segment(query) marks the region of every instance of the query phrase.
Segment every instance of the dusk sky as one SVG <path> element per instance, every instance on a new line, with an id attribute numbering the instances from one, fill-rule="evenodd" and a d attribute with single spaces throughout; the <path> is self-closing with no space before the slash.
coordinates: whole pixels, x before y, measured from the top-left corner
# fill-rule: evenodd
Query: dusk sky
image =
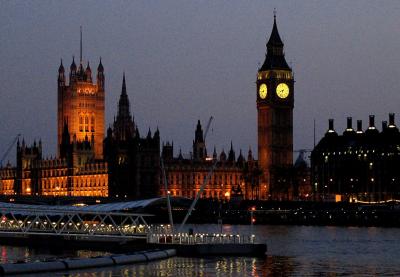
<path id="1" fill-rule="evenodd" d="M 381 120 L 387 120 L 389 111 L 396 113 L 396 121 L 400 126 L 400 1 L 189 1 L 0 1 L 0 8 L 0 117 L 0 158 L 18 132 L 30 143 L 42 138 L 45 156 L 55 155 L 57 136 L 57 72 L 61 57 L 68 73 L 73 54 L 79 60 L 79 27 L 83 25 L 83 60 L 90 63 L 94 75 L 101 55 L 106 74 L 106 127 L 112 122 L 121 90 L 122 76 L 125 71 L 131 108 L 143 137 L 151 127 L 152 132 L 159 126 L 162 141 L 173 141 L 176 154 L 181 147 L 183 153 L 190 153 L 196 122 L 200 118 L 204 129 L 210 116 L 214 117 L 206 142 L 210 154 L 216 145 L 218 152 L 229 149 L 231 139 L 238 156 L 240 147 L 247 153 L 248 147 L 257 155 L 256 82 L 257 69 L 264 61 L 267 40 L 272 29 L 274 8 L 276 8 L 278 29 L 285 44 L 286 59 L 293 69 L 295 76 L 294 149 L 313 148 L 313 119 L 316 119 L 316 136 L 317 142 L 326 131 L 329 118 L 334 118 L 336 130 L 341 133 L 344 129 L 347 116 L 353 116 L 353 127 L 357 119 L 363 119 L 363 128 L 367 127 L 369 114 L 376 115 L 376 125 L 381 129 Z M 15 161 L 15 147 L 6 160 Z"/>

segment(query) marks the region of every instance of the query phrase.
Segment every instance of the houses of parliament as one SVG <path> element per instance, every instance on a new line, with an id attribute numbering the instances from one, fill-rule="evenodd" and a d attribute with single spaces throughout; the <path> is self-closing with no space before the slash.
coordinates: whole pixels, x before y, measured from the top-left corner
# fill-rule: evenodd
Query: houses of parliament
<path id="1" fill-rule="evenodd" d="M 12 195 L 117 197 L 131 199 L 141 199 L 165 195 L 163 172 L 165 170 L 169 193 L 174 196 L 195 197 L 211 168 L 215 164 L 213 173 L 203 192 L 202 197 L 221 199 L 236 197 L 248 199 L 290 198 L 290 192 L 294 178 L 291 172 L 293 165 L 293 125 L 294 83 L 292 71 L 285 60 L 283 46 L 274 16 L 272 32 L 266 46 L 267 50 L 264 63 L 257 72 L 256 98 L 258 133 L 258 160 L 254 159 L 251 149 L 237 153 L 232 144 L 227 152 L 208 151 L 201 122 L 197 122 L 194 133 L 193 148 L 189 156 L 181 153 L 175 157 L 173 141 L 160 143 L 160 133 L 158 129 L 142 136 L 131 113 L 131 107 L 127 92 L 127 82 L 124 73 L 116 117 L 105 133 L 105 94 L 106 72 L 100 58 L 96 73 L 92 72 L 89 62 L 83 63 L 82 51 L 78 62 L 73 57 L 68 74 L 65 69 L 62 60 L 58 70 L 57 83 L 57 139 L 58 149 L 56 158 L 47 159 L 43 157 L 43 147 L 41 141 L 28 144 L 24 139 L 18 140 L 16 148 L 17 155 L 16 166 L 8 165 L 0 169 L 0 193 Z M 296 162 L 296 166 L 304 168 L 305 162 L 301 159 Z M 310 181 L 300 176 L 298 182 Z"/>

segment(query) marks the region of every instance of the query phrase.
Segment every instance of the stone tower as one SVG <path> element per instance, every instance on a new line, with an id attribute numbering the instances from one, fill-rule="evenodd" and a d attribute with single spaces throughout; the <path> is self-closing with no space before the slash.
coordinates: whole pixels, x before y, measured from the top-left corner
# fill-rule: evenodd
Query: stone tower
<path id="1" fill-rule="evenodd" d="M 193 142 L 193 159 L 197 161 L 201 161 L 206 159 L 207 155 L 206 147 L 204 139 L 203 134 L 202 126 L 201 125 L 200 120 L 198 120 L 195 132 L 195 138 Z"/>
<path id="2" fill-rule="evenodd" d="M 70 67 L 69 80 L 68 85 L 65 76 L 65 72 L 62 60 L 59 68 L 58 77 L 58 155 L 61 155 L 60 150 L 62 139 L 62 135 L 65 121 L 67 123 L 71 137 L 76 137 L 77 141 L 84 141 L 87 136 L 89 138 L 94 137 L 94 151 L 96 159 L 103 159 L 104 121 L 105 108 L 104 73 L 104 69 L 100 58 L 100 60 L 97 71 L 97 82 L 93 82 L 92 77 L 92 72 L 88 61 L 84 69 L 82 58 L 82 49 L 78 68 L 75 62 L 74 57 Z"/>
<path id="3" fill-rule="evenodd" d="M 289 189 L 291 185 L 291 174 L 293 162 L 293 118 L 294 96 L 294 81 L 292 71 L 286 62 L 283 49 L 284 45 L 280 37 L 276 22 L 276 17 L 274 14 L 274 21 L 272 31 L 269 39 L 267 43 L 267 51 L 264 63 L 258 71 L 257 78 L 257 102 L 258 124 L 258 148 L 259 166 L 262 171 L 261 180 L 261 198 L 284 199 L 289 198 Z"/>

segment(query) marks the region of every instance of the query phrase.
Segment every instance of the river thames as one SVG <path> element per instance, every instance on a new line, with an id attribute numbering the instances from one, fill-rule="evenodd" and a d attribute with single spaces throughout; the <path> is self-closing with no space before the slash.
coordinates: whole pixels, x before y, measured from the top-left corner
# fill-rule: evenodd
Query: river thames
<path id="1" fill-rule="evenodd" d="M 400 276 L 400 264 L 398 258 L 400 251 L 400 229 L 394 228 L 358 227 L 343 227 L 285 226 L 257 225 L 252 227 L 247 225 L 223 225 L 223 231 L 230 233 L 254 233 L 260 241 L 266 241 L 268 245 L 268 252 L 266 258 L 238 257 L 216 257 L 192 258 L 176 257 L 164 260 L 148 263 L 106 268 L 99 268 L 76 271 L 41 274 L 31 274 L 26 276 L 170 276 L 310 276 Z M 76 252 L 59 250 L 55 252 L 43 249 L 30 249 L 23 247 L 1 246 L 1 263 L 21 260 L 30 261 L 47 259 L 57 257 L 92 256 L 107 254 L 103 252 L 80 251 Z M 218 232 L 218 225 L 188 225 L 197 232 Z"/>

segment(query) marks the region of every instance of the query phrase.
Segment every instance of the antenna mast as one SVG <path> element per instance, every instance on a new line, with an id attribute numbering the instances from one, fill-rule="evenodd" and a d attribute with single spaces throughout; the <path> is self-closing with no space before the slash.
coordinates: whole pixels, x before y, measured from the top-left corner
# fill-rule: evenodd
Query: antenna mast
<path id="1" fill-rule="evenodd" d="M 313 126 L 313 132 L 314 138 L 313 136 L 314 147 L 315 149 L 316 137 L 316 129 L 315 131 L 316 124 L 315 119 L 314 117 Z"/>
<path id="2" fill-rule="evenodd" d="M 172 212 L 171 205 L 170 197 L 170 193 L 168 189 L 167 179 L 166 176 L 165 169 L 163 161 L 163 158 L 161 158 L 161 167 L 163 175 L 163 179 L 166 196 L 167 202 L 168 211 L 170 226 L 171 224 L 172 233 L 174 233 L 174 229 Z"/>
<path id="3" fill-rule="evenodd" d="M 82 65 L 82 26 L 80 26 L 80 62 Z"/>

